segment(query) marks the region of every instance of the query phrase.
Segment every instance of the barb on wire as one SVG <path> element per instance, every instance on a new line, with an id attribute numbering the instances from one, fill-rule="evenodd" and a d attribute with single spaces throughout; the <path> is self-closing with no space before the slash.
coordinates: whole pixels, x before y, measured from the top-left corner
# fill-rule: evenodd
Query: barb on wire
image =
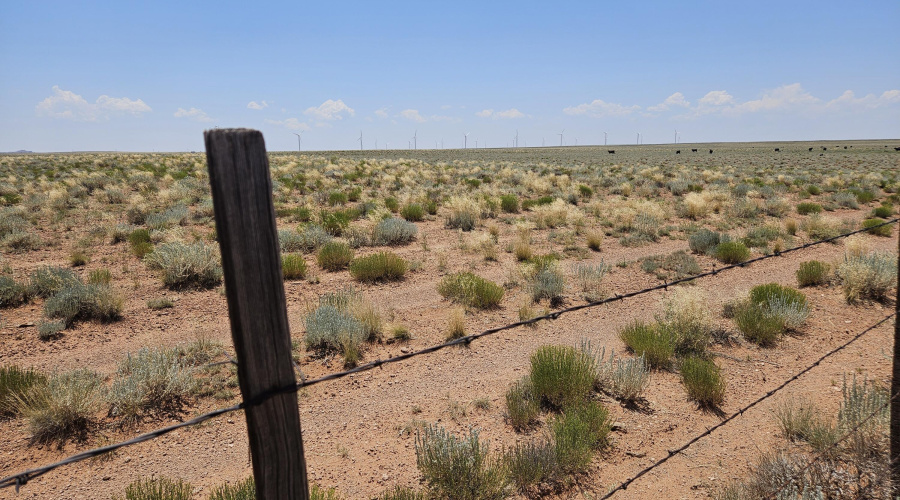
<path id="1" fill-rule="evenodd" d="M 636 480 L 660 466 L 676 455 L 682 452 L 703 438 L 740 416 L 745 412 L 779 392 L 789 384 L 814 368 L 827 358 L 848 347 L 849 345 L 895 316 L 897 312 L 893 312 L 867 328 L 839 346 L 827 352 L 811 364 L 786 380 L 780 385 L 761 396 L 757 399 L 734 412 L 726 418 L 688 441 L 680 447 L 673 450 L 669 450 L 666 456 L 643 469 L 618 485 L 598 500 L 604 500 L 609 498 L 619 491 L 623 491 Z"/>
<path id="2" fill-rule="evenodd" d="M 891 397 L 864 419 L 831 444 L 824 450 L 815 455 L 804 467 L 792 474 L 786 481 L 782 482 L 776 490 L 765 499 L 769 500 L 775 500 L 788 487 L 819 460 L 829 454 L 841 443 L 853 435 L 869 421 L 890 405 L 900 394 L 900 392 Z"/>
<path id="3" fill-rule="evenodd" d="M 272 397 L 297 391 L 301 388 L 346 377 L 351 375 L 459 345 L 469 345 L 472 341 L 504 331 L 537 323 L 541 321 L 558 319 L 561 315 L 614 302 L 660 290 L 666 290 L 671 286 L 714 275 L 727 270 L 744 267 L 757 262 L 821 244 L 830 242 L 886 225 L 897 223 L 900 218 L 895 218 L 874 226 L 811 242 L 784 250 L 777 254 L 765 255 L 736 264 L 729 265 L 694 275 L 635 291 L 554 311 L 544 315 L 494 328 L 384 360 L 378 359 L 349 370 L 334 373 L 263 393 L 249 401 L 208 413 L 187 421 L 140 435 L 130 440 L 83 452 L 69 457 L 61 461 L 0 479 L 0 489 L 13 486 L 17 489 L 32 479 L 60 467 L 104 454 L 120 448 L 157 438 L 175 430 L 204 422 L 218 416 L 260 404 Z M 789 379 L 781 385 L 691 440 L 680 448 L 669 452 L 667 456 L 625 481 L 599 500 L 608 498 L 617 491 L 624 490 L 632 482 L 687 448 L 702 438 L 734 419 L 745 411 L 771 396 L 789 383 L 819 364 L 824 359 L 832 355 L 897 314 L 892 313 L 839 347 L 828 352 L 813 364 Z"/>

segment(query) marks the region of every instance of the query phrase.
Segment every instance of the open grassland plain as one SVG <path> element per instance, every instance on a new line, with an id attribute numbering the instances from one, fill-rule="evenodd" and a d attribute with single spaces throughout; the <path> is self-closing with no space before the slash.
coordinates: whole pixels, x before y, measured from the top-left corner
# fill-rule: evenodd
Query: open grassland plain
<path id="1" fill-rule="evenodd" d="M 315 377 L 574 305 L 659 284 L 893 219 L 900 204 L 900 140 L 456 150 L 271 153 L 270 162 L 294 358 L 305 377 Z M 304 389 L 299 396 L 307 463 L 319 498 L 594 498 L 774 387 L 894 310 L 898 227 L 892 225 L 662 290 L 505 332 L 456 348 Z M 204 154 L 94 153 L 0 155 L 0 477 L 240 401 L 235 369 L 223 361 L 233 353 Z M 795 499 L 821 490 L 827 498 L 886 498 L 887 412 L 875 415 L 854 438 L 832 448 L 834 440 L 883 403 L 888 385 L 893 322 L 889 320 L 770 398 L 617 494 L 616 498 L 760 498 L 791 476 Z M 0 490 L 0 498 L 95 499 L 118 498 L 248 498 L 250 467 L 243 414 L 233 414 L 35 478 L 17 496 L 12 489 Z M 808 472 L 794 474 L 806 460 L 822 449 L 830 453 Z"/>

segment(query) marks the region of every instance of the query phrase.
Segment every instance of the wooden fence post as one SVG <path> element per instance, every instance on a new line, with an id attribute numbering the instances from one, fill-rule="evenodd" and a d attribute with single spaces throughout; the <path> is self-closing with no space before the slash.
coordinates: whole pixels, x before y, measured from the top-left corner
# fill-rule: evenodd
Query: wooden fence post
<path id="1" fill-rule="evenodd" d="M 900 497 L 900 230 L 898 230 L 898 261 L 897 294 L 895 305 L 896 314 L 894 318 L 895 323 L 892 370 L 890 413 L 890 422 L 889 426 L 890 436 L 890 449 L 889 454 L 892 485 L 892 498 Z"/>
<path id="2" fill-rule="evenodd" d="M 291 361 L 291 347 L 281 266 L 279 242 L 276 227 L 269 167 L 263 136 L 259 131 L 246 129 L 215 129 L 204 133 L 217 234 L 221 250 L 229 317 L 238 363 L 239 382 L 244 401 L 252 401 L 261 394 L 296 384 Z M 297 395 L 294 391 L 280 394 L 245 410 L 253 468 L 258 500 L 309 500 L 305 461 L 301 432 Z"/>

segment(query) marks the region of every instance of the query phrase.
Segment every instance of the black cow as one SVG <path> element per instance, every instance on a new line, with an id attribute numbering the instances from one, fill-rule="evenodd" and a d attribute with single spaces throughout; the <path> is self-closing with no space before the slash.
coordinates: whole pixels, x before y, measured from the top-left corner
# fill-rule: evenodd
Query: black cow
<path id="1" fill-rule="evenodd" d="M 615 150 L 608 150 L 608 154 L 615 154 Z"/>
<path id="2" fill-rule="evenodd" d="M 813 151 L 813 149 L 811 146 L 809 149 L 808 147 L 808 151 L 811 151 L 809 152 Z"/>
<path id="3" fill-rule="evenodd" d="M 709 151 L 709 154 L 713 154 L 713 150 L 711 148 Z"/>
<path id="4" fill-rule="evenodd" d="M 676 150 L 676 154 L 680 154 L 682 152 L 680 150 Z"/>
<path id="5" fill-rule="evenodd" d="M 843 149 L 847 149 L 847 146 L 843 146 Z"/>
<path id="6" fill-rule="evenodd" d="M 900 147 L 895 147 L 894 150 L 896 151 L 900 151 Z"/>
<path id="7" fill-rule="evenodd" d="M 696 153 L 698 150 L 694 148 L 695 149 L 691 149 L 692 152 Z"/>
<path id="8" fill-rule="evenodd" d="M 776 152 L 780 152 L 780 148 L 775 148 L 774 151 Z"/>
<path id="9" fill-rule="evenodd" d="M 822 147 L 823 152 L 824 151 L 827 151 L 827 147 Z"/>

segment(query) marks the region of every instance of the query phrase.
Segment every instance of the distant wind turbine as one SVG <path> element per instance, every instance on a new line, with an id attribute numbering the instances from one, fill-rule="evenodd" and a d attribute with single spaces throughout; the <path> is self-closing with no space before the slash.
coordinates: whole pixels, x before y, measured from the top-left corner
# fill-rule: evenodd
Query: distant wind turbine
<path id="1" fill-rule="evenodd" d="M 515 143 L 515 147 L 518 148 L 518 139 L 519 133 L 518 135 L 518 130 L 516 130 Z"/>
<path id="2" fill-rule="evenodd" d="M 560 144 L 561 148 L 563 146 L 563 142 L 564 134 L 565 129 L 563 129 L 561 133 L 557 134 L 558 135 L 560 136 Z"/>
<path id="3" fill-rule="evenodd" d="M 468 131 L 465 135 L 464 133 L 464 149 L 467 149 L 467 138 L 469 134 Z"/>
<path id="4" fill-rule="evenodd" d="M 413 143 L 413 148 L 416 149 L 417 149 L 417 129 L 414 133 L 414 136 L 412 137 Z"/>
<path id="5" fill-rule="evenodd" d="M 640 132 L 636 133 L 636 144 L 639 145 L 640 143 Z"/>
<path id="6" fill-rule="evenodd" d="M 360 135 L 358 139 L 358 140 L 360 144 L 360 149 L 362 152 L 363 148 L 363 138 L 362 131 L 360 131 Z"/>
<path id="7" fill-rule="evenodd" d="M 298 138 L 298 154 L 301 150 L 302 138 L 302 130 L 301 133 L 294 133 Z"/>

